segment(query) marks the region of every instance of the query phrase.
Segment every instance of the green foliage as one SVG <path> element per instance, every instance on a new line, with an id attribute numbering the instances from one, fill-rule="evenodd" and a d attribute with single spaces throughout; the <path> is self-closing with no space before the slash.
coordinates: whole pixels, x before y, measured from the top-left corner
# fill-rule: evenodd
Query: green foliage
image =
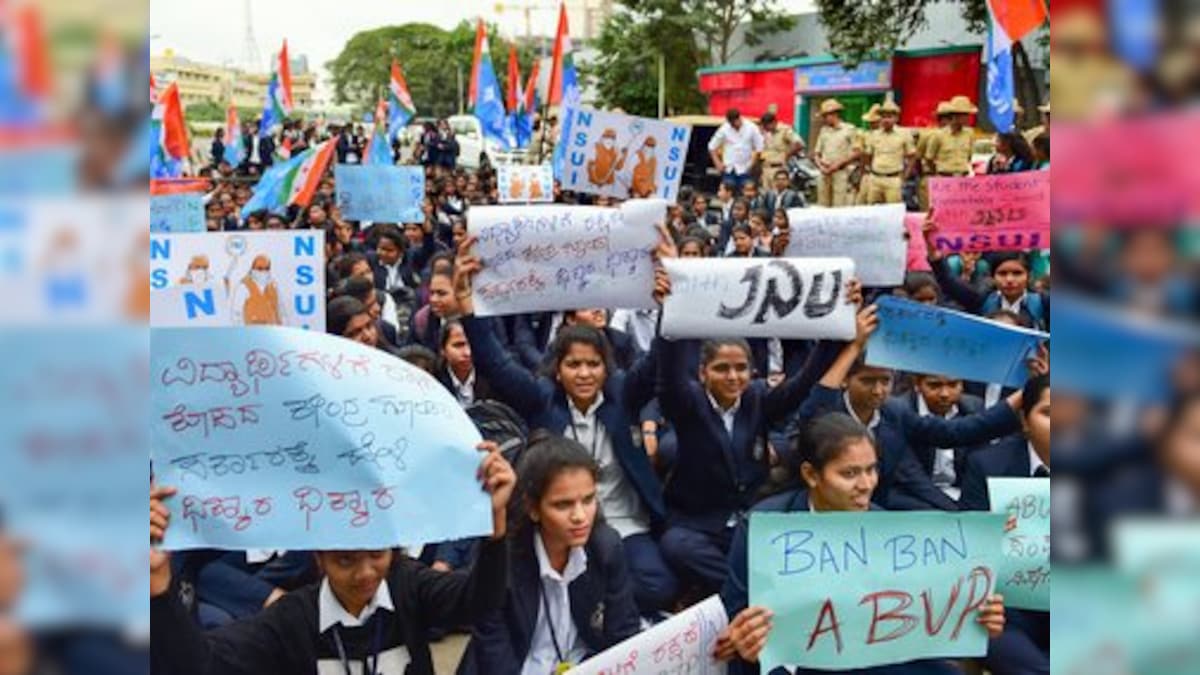
<path id="1" fill-rule="evenodd" d="M 189 123 L 200 122 L 217 122 L 224 123 L 226 118 L 226 105 L 207 100 L 189 105 L 185 109 L 185 118 Z M 238 107 L 239 120 L 244 121 L 253 120 L 262 113 L 261 109 Z"/>
<path id="2" fill-rule="evenodd" d="M 817 5 L 832 51 L 843 63 L 852 66 L 866 60 L 886 58 L 928 24 L 926 9 L 935 0 L 875 0 L 871 2 L 848 2 L 844 0 L 817 0 Z M 986 0 L 960 0 L 960 10 L 972 33 L 986 33 L 988 16 Z"/>
<path id="3" fill-rule="evenodd" d="M 393 57 L 400 61 L 419 116 L 444 117 L 458 113 L 458 75 L 460 68 L 464 98 L 468 87 L 474 48 L 475 25 L 464 20 L 450 32 L 429 24 L 416 23 L 383 27 L 355 34 L 345 45 L 337 57 L 326 64 L 333 81 L 335 99 L 338 104 L 351 103 L 364 110 L 373 110 L 375 103 L 384 94 L 390 74 L 390 67 Z M 503 93 L 507 91 L 508 44 L 499 38 L 495 25 L 488 26 L 491 58 Z M 533 49 L 518 47 L 518 58 L 522 66 L 521 76 L 526 78 L 534 56 Z"/>

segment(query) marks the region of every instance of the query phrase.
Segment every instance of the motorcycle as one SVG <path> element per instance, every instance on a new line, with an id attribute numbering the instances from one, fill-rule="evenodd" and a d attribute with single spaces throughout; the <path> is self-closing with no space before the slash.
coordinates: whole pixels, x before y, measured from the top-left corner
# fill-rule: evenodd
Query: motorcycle
<path id="1" fill-rule="evenodd" d="M 787 158 L 786 167 L 792 188 L 802 195 L 807 203 L 811 203 L 815 201 L 816 184 L 821 172 L 812 160 L 808 158 L 806 152 L 802 151 Z"/>

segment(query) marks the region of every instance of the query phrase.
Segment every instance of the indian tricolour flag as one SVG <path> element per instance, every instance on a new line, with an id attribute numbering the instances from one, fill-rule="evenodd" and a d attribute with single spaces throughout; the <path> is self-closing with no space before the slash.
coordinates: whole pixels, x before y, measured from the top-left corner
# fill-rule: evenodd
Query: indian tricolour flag
<path id="1" fill-rule="evenodd" d="M 300 162 L 283 178 L 282 191 L 286 203 L 304 207 L 309 204 L 334 154 L 335 148 L 335 139 L 331 139 L 307 150 L 296 158 Z"/>
<path id="2" fill-rule="evenodd" d="M 389 114 L 388 127 L 392 138 L 402 130 L 409 120 L 415 116 L 416 110 L 408 89 L 402 70 L 397 60 L 392 61 L 387 101 Z"/>

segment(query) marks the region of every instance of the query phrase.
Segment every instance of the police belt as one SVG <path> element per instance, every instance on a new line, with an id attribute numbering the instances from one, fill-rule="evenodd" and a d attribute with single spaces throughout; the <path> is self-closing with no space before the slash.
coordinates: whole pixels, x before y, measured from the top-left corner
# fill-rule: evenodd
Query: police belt
<path id="1" fill-rule="evenodd" d="M 888 173 L 871 171 L 872 175 L 876 177 L 897 177 L 902 175 L 903 171 L 890 172 Z"/>
<path id="2" fill-rule="evenodd" d="M 967 176 L 969 172 L 965 171 L 960 172 L 936 172 L 936 175 L 940 176 L 944 176 L 957 177 Z"/>

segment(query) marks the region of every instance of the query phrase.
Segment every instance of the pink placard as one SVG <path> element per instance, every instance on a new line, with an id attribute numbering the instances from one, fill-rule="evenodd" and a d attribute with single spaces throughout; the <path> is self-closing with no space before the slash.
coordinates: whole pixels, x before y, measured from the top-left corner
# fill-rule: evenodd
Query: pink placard
<path id="1" fill-rule="evenodd" d="M 930 204 L 938 224 L 935 243 L 938 249 L 947 252 L 1021 250 L 1048 248 L 1050 244 L 1050 173 L 1043 171 L 1028 172 L 972 177 L 936 177 L 929 180 Z"/>
<path id="2" fill-rule="evenodd" d="M 927 215 L 924 211 L 915 213 L 907 213 L 904 220 L 908 237 L 907 270 L 912 271 L 930 272 L 932 269 L 928 260 L 927 249 L 923 232 L 923 223 Z"/>

